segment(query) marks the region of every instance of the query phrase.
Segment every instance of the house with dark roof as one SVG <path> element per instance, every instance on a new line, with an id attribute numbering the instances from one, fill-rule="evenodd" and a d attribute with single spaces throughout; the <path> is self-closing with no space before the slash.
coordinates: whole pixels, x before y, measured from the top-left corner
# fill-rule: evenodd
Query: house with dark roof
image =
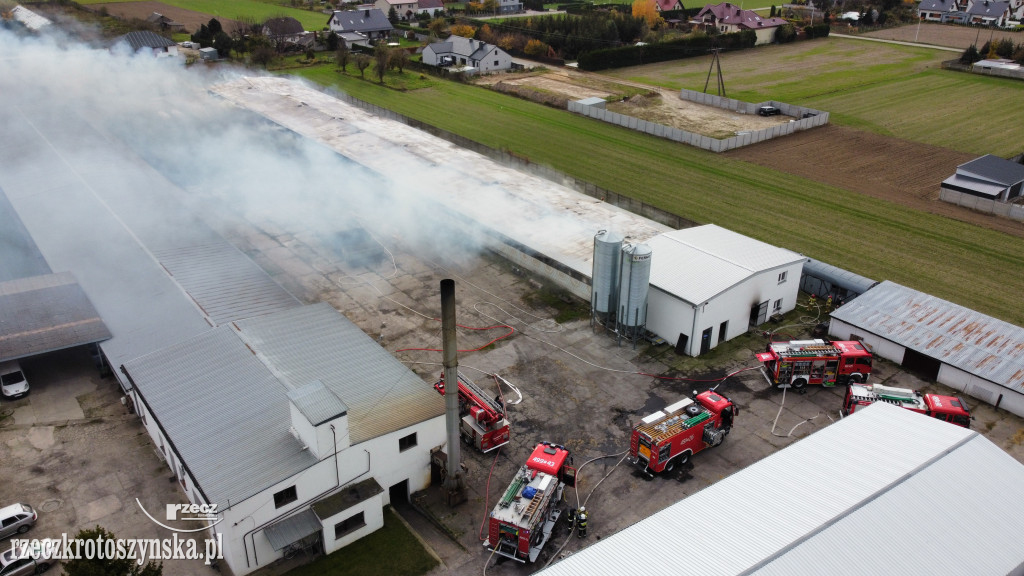
<path id="1" fill-rule="evenodd" d="M 422 55 L 423 64 L 442 67 L 469 67 L 474 68 L 481 73 L 486 73 L 510 69 L 512 65 L 512 57 L 508 53 L 494 45 L 478 40 L 452 35 L 445 41 L 433 43 L 424 48 Z"/>
<path id="2" fill-rule="evenodd" d="M 952 191 L 1005 203 L 1021 196 L 1024 188 L 1024 165 L 989 154 L 958 166 L 954 174 L 940 184 L 942 191 Z"/>
<path id="3" fill-rule="evenodd" d="M 366 8 L 360 10 L 334 11 L 328 21 L 328 27 L 344 39 L 347 43 L 372 44 L 378 40 L 386 40 L 394 29 L 384 12 L 376 8 Z"/>
<path id="4" fill-rule="evenodd" d="M 176 43 L 169 39 L 154 32 L 148 31 L 133 31 L 117 38 L 114 44 L 116 46 L 124 44 L 128 46 L 133 53 L 146 53 L 151 54 L 157 57 L 169 57 L 178 55 L 178 47 Z"/>
<path id="5" fill-rule="evenodd" d="M 185 25 L 157 12 L 153 12 L 150 16 L 146 18 L 147 22 L 156 26 L 161 30 L 169 30 L 173 32 L 181 32 Z"/>
<path id="6" fill-rule="evenodd" d="M 971 24 L 1000 27 L 1006 28 L 1010 26 L 1009 22 L 1012 17 L 1009 0 L 974 0 L 967 10 L 968 23 Z"/>
<path id="7" fill-rule="evenodd" d="M 716 30 L 721 33 L 732 33 L 750 30 L 756 32 L 758 45 L 774 42 L 776 29 L 787 23 L 784 19 L 776 17 L 770 18 L 763 18 L 753 10 L 745 10 L 728 2 L 714 5 L 707 5 L 698 13 L 693 22 L 697 26 L 706 30 Z"/>
<path id="8" fill-rule="evenodd" d="M 278 49 L 313 47 L 315 40 L 313 33 L 305 31 L 302 25 L 297 19 L 289 17 L 275 17 L 265 21 L 262 29 L 263 35 L 269 39 Z"/>
<path id="9" fill-rule="evenodd" d="M 373 4 L 374 7 L 384 12 L 387 16 L 392 8 L 400 20 L 410 20 L 418 11 L 418 4 L 417 0 L 376 0 Z"/>
<path id="10" fill-rule="evenodd" d="M 927 21 L 935 21 L 942 22 L 947 18 L 950 13 L 959 11 L 960 7 L 955 0 L 922 0 L 918 6 L 918 15 L 920 19 Z"/>

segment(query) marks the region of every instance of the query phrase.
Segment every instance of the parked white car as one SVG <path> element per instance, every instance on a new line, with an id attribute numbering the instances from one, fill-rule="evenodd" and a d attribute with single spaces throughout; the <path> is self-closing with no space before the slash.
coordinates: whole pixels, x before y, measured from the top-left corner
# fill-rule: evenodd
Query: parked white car
<path id="1" fill-rule="evenodd" d="M 19 398 L 29 393 L 29 385 L 19 364 L 16 360 L 7 362 L 0 363 L 0 394 L 6 398 Z"/>

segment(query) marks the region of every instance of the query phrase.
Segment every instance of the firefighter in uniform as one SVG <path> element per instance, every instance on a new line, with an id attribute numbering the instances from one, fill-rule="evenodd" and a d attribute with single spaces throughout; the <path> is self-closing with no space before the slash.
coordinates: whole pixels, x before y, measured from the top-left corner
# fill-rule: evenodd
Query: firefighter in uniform
<path id="1" fill-rule="evenodd" d="M 568 532 L 571 537 L 575 529 L 576 515 L 576 508 L 570 508 L 567 513 Z"/>
<path id="2" fill-rule="evenodd" d="M 586 512 L 585 507 L 581 506 L 577 515 L 578 537 L 582 538 L 586 537 L 587 533 L 587 524 L 588 516 Z"/>

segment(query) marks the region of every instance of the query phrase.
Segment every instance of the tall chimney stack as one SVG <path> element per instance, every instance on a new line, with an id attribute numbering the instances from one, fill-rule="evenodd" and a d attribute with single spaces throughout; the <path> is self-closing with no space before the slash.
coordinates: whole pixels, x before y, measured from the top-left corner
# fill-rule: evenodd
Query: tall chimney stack
<path id="1" fill-rule="evenodd" d="M 459 388 L 456 333 L 455 294 L 455 284 L 453 279 L 445 279 L 440 282 L 441 299 L 442 343 L 445 391 L 447 441 L 448 448 L 447 463 L 447 472 L 444 485 L 447 493 L 448 504 L 452 506 L 461 502 L 465 499 L 463 478 L 461 468 L 459 398 L 458 394 Z"/>

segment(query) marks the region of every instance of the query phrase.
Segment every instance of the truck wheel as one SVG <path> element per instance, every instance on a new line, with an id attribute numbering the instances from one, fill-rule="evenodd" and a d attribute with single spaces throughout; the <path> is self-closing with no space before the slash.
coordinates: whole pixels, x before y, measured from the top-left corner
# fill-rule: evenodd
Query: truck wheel
<path id="1" fill-rule="evenodd" d="M 860 374 L 854 374 L 850 376 L 849 380 L 851 383 L 858 384 L 862 382 L 863 382 L 863 376 Z"/>
<path id="2" fill-rule="evenodd" d="M 676 458 L 671 458 L 666 464 L 665 469 L 664 467 L 664 472 L 670 472 L 675 469 L 676 462 Z"/>
<path id="3" fill-rule="evenodd" d="M 676 457 L 676 461 L 677 460 L 679 465 L 685 465 L 688 461 L 690 456 L 690 452 L 685 452 Z"/>
<path id="4" fill-rule="evenodd" d="M 803 378 L 798 378 L 792 382 L 792 387 L 797 390 L 803 389 L 807 384 L 807 380 Z"/>

